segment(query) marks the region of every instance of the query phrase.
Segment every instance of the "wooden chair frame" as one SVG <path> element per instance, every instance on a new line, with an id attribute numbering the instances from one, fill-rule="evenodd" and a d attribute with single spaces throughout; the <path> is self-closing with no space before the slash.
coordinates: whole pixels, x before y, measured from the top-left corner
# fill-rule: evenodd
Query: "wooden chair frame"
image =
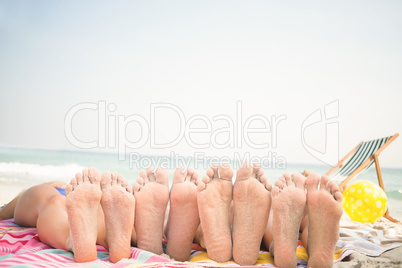
<path id="1" fill-rule="evenodd" d="M 379 154 L 400 135 L 397 133 L 392 136 L 376 151 L 369 157 L 356 169 L 345 179 L 339 184 L 340 191 L 343 193 L 345 191 L 347 183 L 351 180 L 365 168 L 374 160 L 378 181 L 379 186 L 385 191 L 381 170 L 379 160 Z M 329 175 L 338 168 L 340 168 L 343 166 L 343 162 L 351 156 L 358 148 L 363 142 L 361 142 L 351 151 L 337 163 L 338 164 L 334 166 L 324 175 Z M 388 208 L 384 216 L 386 218 L 393 222 L 400 222 L 389 215 Z M 307 169 L 303 173 L 306 177 L 310 173 Z"/>

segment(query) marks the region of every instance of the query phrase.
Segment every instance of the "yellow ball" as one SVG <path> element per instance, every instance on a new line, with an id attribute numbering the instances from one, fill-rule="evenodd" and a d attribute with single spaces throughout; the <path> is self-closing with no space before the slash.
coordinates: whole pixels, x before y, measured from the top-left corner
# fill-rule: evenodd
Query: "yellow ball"
<path id="1" fill-rule="evenodd" d="M 384 215 L 387 209 L 387 198 L 384 191 L 377 185 L 371 182 L 367 181 L 359 181 L 352 184 L 344 191 L 343 196 L 342 203 L 344 210 L 349 216 L 352 220 L 364 223 L 367 222 L 373 223 L 376 220 Z"/>

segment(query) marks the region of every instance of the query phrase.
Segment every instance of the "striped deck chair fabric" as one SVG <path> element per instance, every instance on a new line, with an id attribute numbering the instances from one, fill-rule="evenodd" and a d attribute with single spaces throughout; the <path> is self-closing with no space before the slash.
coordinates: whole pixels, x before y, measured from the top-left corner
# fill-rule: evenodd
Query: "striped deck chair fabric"
<path id="1" fill-rule="evenodd" d="M 348 177 L 356 170 L 368 159 L 380 148 L 393 136 L 382 138 L 374 140 L 362 142 L 357 148 L 354 154 L 347 159 L 343 166 L 335 170 L 335 171 L 328 175 L 330 179 L 334 181 L 341 182 Z M 371 158 L 371 161 L 360 171 L 354 175 L 355 177 L 365 173 L 374 163 L 374 158 Z"/>

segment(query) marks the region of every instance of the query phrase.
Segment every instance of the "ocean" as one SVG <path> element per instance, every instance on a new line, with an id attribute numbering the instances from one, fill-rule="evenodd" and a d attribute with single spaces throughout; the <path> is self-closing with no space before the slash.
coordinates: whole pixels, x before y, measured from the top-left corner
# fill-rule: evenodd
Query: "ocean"
<path id="1" fill-rule="evenodd" d="M 132 184 L 133 184 L 138 177 L 140 169 L 138 163 L 141 162 L 142 166 L 158 164 L 168 169 L 171 187 L 175 167 L 179 165 L 195 167 L 193 168 L 203 177 L 208 166 L 204 160 L 201 165 L 198 160 L 189 158 L 185 159 L 177 159 L 167 156 L 145 155 L 135 155 L 135 161 L 127 155 L 126 160 L 119 160 L 117 154 L 98 152 L 89 152 L 54 150 L 44 150 L 0 147 L 0 194 L 2 194 L 2 185 L 9 183 L 26 185 L 30 185 L 55 180 L 67 182 L 78 172 L 87 167 L 95 167 L 101 172 L 108 171 L 114 171 L 120 174 Z M 391 216 L 395 217 L 402 220 L 402 168 L 381 168 Z M 273 169 L 264 169 L 272 184 L 285 172 L 295 173 L 307 170 L 321 174 L 325 174 L 331 167 L 322 165 L 287 163 L 284 167 Z M 374 164 L 372 168 L 352 181 L 361 180 L 367 180 L 377 183 L 377 177 Z M 237 164 L 232 162 L 232 166 Z"/>

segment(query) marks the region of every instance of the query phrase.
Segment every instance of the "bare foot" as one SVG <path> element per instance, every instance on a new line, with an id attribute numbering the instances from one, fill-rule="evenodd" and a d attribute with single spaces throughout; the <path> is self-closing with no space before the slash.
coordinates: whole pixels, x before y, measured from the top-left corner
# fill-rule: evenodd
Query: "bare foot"
<path id="1" fill-rule="evenodd" d="M 174 174 L 174 179 L 170 194 L 170 209 L 166 232 L 167 238 L 167 246 L 166 250 L 168 255 L 178 261 L 187 261 L 190 255 L 193 241 L 195 234 L 200 222 L 199 218 L 197 200 L 197 189 L 196 182 L 198 178 L 198 174 L 192 169 L 188 169 L 186 173 L 182 168 L 177 168 Z"/>
<path id="2" fill-rule="evenodd" d="M 148 168 L 147 171 L 141 171 L 136 183 L 133 187 L 134 195 L 136 200 L 135 215 L 135 220 L 134 224 L 137 237 L 137 247 L 157 254 L 162 254 L 163 226 L 166 208 L 169 199 L 168 178 L 168 174 L 166 170 L 162 168 L 158 168 L 154 174 L 153 168 Z"/>
<path id="3" fill-rule="evenodd" d="M 261 242 L 268 218 L 271 202 L 271 194 L 270 196 L 271 185 L 268 180 L 263 171 L 258 164 L 250 165 L 246 163 L 237 171 L 236 180 L 233 190 L 234 213 L 232 237 L 233 237 L 233 256 L 235 261 L 241 265 L 254 265 L 258 259 Z"/>
<path id="4" fill-rule="evenodd" d="M 296 186 L 293 186 L 291 175 L 287 173 L 276 182 L 272 192 L 273 201 L 272 199 L 273 221 L 272 225 L 273 245 L 269 248 L 274 257 L 275 265 L 279 267 L 296 267 L 297 263 L 296 251 L 301 221 L 303 217 L 306 205 L 305 179 L 303 175 L 297 173 L 292 177 Z"/>
<path id="5" fill-rule="evenodd" d="M 232 256 L 232 244 L 230 223 L 229 214 L 230 206 L 232 199 L 232 182 L 233 172 L 229 165 L 230 164 L 221 164 L 218 175 L 218 165 L 214 165 L 209 169 L 207 171 L 207 175 L 199 182 L 197 187 L 198 191 L 198 205 L 203 238 L 207 251 L 209 257 L 213 260 L 219 262 L 225 262 L 230 260 Z"/>
<path id="6" fill-rule="evenodd" d="M 102 193 L 100 187 L 100 173 L 94 168 L 88 169 L 90 170 L 84 169 L 82 174 L 78 173 L 76 175 L 67 186 L 66 191 L 66 202 L 69 226 L 70 228 L 70 241 L 67 242 L 67 248 L 72 251 L 73 251 L 76 262 L 86 262 L 96 260 L 97 256 L 96 244 L 97 238 L 97 224 L 98 210 Z"/>
<path id="7" fill-rule="evenodd" d="M 307 247 L 309 258 L 308 267 L 332 267 L 335 249 L 339 236 L 339 222 L 343 212 L 341 203 L 342 195 L 337 185 L 333 182 L 329 182 L 329 178 L 326 176 L 321 177 L 321 183 L 319 176 L 313 173 L 309 175 L 306 181 L 307 189 L 307 202 L 309 223 L 308 230 L 308 249 Z M 317 189 L 319 184 L 321 189 L 317 190 Z"/>
<path id="8" fill-rule="evenodd" d="M 131 188 L 126 180 L 121 176 L 116 173 L 105 172 L 102 176 L 101 183 L 102 196 L 100 202 L 105 216 L 106 232 L 106 240 L 111 261 L 115 263 L 119 261 L 123 258 L 129 258 L 131 247 L 131 232 L 134 222 L 134 218 L 135 200 Z"/>

